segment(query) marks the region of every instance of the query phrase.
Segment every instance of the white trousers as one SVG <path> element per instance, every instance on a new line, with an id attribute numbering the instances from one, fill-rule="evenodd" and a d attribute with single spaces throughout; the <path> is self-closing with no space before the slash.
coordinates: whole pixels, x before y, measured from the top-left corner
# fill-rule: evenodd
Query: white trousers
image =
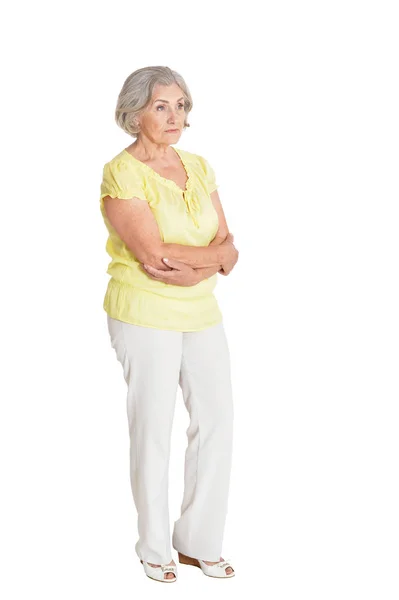
<path id="1" fill-rule="evenodd" d="M 209 561 L 220 561 L 227 508 L 232 456 L 233 418 L 233 402 L 229 351 L 223 323 L 196 332 L 179 332 L 133 325 L 107 316 L 111 344 L 122 367 L 127 387 L 127 410 L 130 440 L 130 480 L 134 502 L 137 510 L 139 538 L 135 546 L 136 554 L 144 561 L 159 564 L 168 564 L 173 558 L 171 553 L 168 496 L 168 478 L 171 436 L 177 391 L 180 384 L 185 405 L 189 413 L 190 423 L 186 432 L 188 440 L 185 456 L 184 491 L 180 517 L 174 524 L 172 543 L 174 549 L 189 556 Z"/>

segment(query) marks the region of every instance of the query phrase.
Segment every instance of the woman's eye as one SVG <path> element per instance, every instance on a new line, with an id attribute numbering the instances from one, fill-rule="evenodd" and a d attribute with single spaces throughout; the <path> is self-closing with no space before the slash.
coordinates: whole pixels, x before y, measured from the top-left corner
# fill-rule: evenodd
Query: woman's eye
<path id="1" fill-rule="evenodd" d="M 163 109 L 165 108 L 164 105 L 158 105 L 157 108 L 157 112 L 159 108 Z M 179 108 L 184 108 L 184 104 L 180 103 L 179 104 Z"/>

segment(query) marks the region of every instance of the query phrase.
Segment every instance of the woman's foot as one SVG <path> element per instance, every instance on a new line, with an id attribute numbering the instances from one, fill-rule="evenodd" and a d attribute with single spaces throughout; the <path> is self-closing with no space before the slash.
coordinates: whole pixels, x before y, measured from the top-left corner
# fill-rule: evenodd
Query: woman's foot
<path id="1" fill-rule="evenodd" d="M 170 572 L 166 572 L 164 576 L 164 579 L 173 579 L 175 578 L 175 574 Z M 147 562 L 152 567 L 156 568 L 162 566 L 160 565 Z M 169 564 L 168 562 L 168 566 L 176 566 L 176 564 L 172 558 L 172 560 Z"/>
<path id="2" fill-rule="evenodd" d="M 222 561 L 223 563 L 224 559 L 221 557 L 220 556 L 220 561 L 211 562 L 209 561 L 202 561 L 204 562 L 208 565 L 212 565 L 217 564 L 215 563 Z M 225 571 L 227 575 L 235 571 L 230 567 L 226 567 Z"/>

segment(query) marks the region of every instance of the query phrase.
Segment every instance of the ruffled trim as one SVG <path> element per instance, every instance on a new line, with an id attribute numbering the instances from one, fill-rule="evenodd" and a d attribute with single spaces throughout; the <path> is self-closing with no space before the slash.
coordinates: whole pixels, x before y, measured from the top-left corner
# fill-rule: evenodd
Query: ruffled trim
<path id="1" fill-rule="evenodd" d="M 129 199 L 132 197 L 137 197 L 142 200 L 147 201 L 139 173 L 136 178 L 132 179 L 132 175 L 131 170 L 127 164 L 118 155 L 104 165 L 103 172 L 103 178 L 101 184 L 101 192 L 100 196 L 101 204 L 104 196 L 116 197 L 122 199 Z"/>
<path id="2" fill-rule="evenodd" d="M 175 147 L 173 148 L 180 158 L 187 175 L 186 187 L 185 191 L 172 180 L 162 176 L 148 165 L 137 159 L 125 149 L 122 150 L 121 154 L 125 156 L 126 155 L 136 163 L 141 166 L 146 173 L 157 181 L 173 190 L 183 196 L 186 206 L 187 213 L 190 214 L 196 227 L 199 228 L 199 224 L 196 215 L 202 210 L 195 193 L 193 175 L 190 168 L 181 151 Z"/>
<path id="3" fill-rule="evenodd" d="M 210 164 L 204 157 L 200 155 L 196 155 L 197 161 L 199 163 L 199 167 L 205 179 L 208 191 L 209 195 L 219 187 L 216 181 L 215 171 Z"/>

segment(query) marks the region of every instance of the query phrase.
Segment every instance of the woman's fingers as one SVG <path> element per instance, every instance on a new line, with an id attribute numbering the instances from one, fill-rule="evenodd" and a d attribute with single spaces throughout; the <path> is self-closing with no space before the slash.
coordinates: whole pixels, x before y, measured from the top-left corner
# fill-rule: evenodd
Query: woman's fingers
<path id="1" fill-rule="evenodd" d="M 148 276 L 153 279 L 166 283 L 178 285 L 193 285 L 198 282 L 196 271 L 184 263 L 171 259 L 165 264 L 169 264 L 174 267 L 167 271 L 157 269 L 149 265 L 143 264 L 143 268 Z"/>
<path id="2" fill-rule="evenodd" d="M 158 278 L 165 277 L 163 278 L 169 279 L 174 276 L 174 271 L 173 269 L 166 271 L 158 269 L 157 269 L 149 265 L 143 264 L 143 266 L 146 272 Z"/>
<path id="3" fill-rule="evenodd" d="M 186 267 L 189 267 L 185 263 L 178 261 L 174 259 L 166 258 L 162 258 L 163 262 L 168 266 L 174 269 L 182 270 Z"/>

